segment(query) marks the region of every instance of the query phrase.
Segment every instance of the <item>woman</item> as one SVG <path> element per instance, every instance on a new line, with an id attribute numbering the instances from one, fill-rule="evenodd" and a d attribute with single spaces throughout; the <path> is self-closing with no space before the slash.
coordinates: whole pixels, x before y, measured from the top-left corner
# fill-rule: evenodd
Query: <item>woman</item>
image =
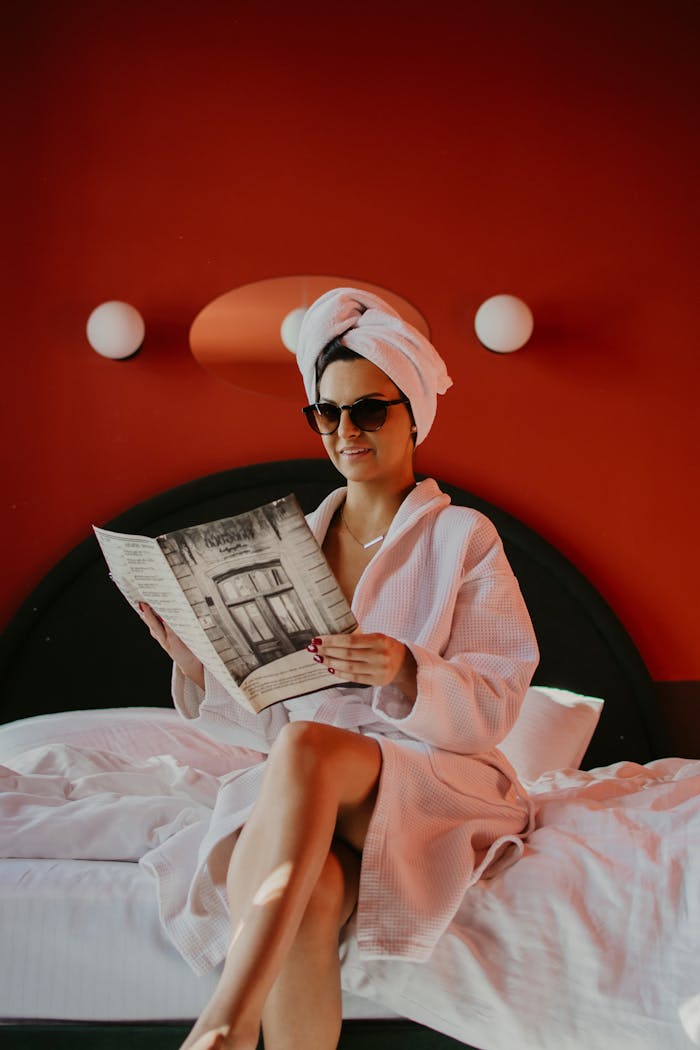
<path id="1" fill-rule="evenodd" d="M 270 753 L 222 786 L 212 822 L 217 828 L 201 846 L 199 872 L 188 895 L 191 912 L 212 910 L 217 888 L 227 885 L 228 943 L 220 985 L 183 1046 L 189 1050 L 217 1047 L 253 1050 L 262 1024 L 266 1048 L 335 1048 L 342 1023 L 338 934 L 356 910 L 358 944 L 363 955 L 426 959 L 472 883 L 518 855 L 531 810 L 511 767 L 495 747 L 513 725 L 538 656 L 528 615 L 492 524 L 474 510 L 452 507 L 433 481 L 414 482 L 413 452 L 433 423 L 437 399 L 451 384 L 442 361 L 428 341 L 376 295 L 341 288 L 323 295 L 308 311 L 300 334 L 298 359 L 310 403 L 303 411 L 347 485 L 328 497 L 308 519 L 361 626 L 354 634 L 314 639 L 308 657 L 360 686 L 336 687 L 273 707 L 257 717 L 243 712 L 149 608 L 142 610 L 148 628 L 175 660 L 175 703 L 183 715 L 213 728 L 233 725 L 229 739 Z M 185 951 L 198 939 L 192 925 L 187 934 Z"/>

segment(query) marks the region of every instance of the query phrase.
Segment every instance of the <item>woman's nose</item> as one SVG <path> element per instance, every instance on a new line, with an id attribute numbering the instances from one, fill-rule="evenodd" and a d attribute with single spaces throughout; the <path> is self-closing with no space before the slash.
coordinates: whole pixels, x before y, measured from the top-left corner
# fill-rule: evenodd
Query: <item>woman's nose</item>
<path id="1" fill-rule="evenodd" d="M 338 432 L 341 437 L 352 435 L 356 435 L 361 432 L 359 427 L 351 420 L 349 408 L 342 408 L 338 428 Z"/>

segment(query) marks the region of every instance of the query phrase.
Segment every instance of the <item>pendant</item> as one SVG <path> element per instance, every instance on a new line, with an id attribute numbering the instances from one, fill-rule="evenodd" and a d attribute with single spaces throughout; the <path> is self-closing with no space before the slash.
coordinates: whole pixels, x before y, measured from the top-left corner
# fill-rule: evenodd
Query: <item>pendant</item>
<path id="1" fill-rule="evenodd" d="M 385 537 L 384 534 L 382 534 L 371 540 L 361 545 L 366 550 L 379 543 L 383 541 Z"/>

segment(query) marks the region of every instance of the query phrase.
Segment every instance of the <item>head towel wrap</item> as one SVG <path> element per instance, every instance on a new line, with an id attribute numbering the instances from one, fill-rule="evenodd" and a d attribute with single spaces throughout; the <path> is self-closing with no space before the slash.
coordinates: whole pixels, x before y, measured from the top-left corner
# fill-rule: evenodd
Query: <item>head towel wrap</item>
<path id="1" fill-rule="evenodd" d="M 402 319 L 392 307 L 373 293 L 353 288 L 338 288 L 325 293 L 310 306 L 303 319 L 298 338 L 297 360 L 309 402 L 317 400 L 316 375 L 316 362 L 323 348 L 333 339 L 342 336 L 342 344 L 373 363 L 384 372 L 409 399 L 417 428 L 416 442 L 420 443 L 427 435 L 435 418 L 438 394 L 443 394 L 452 384 L 443 361 L 431 343 L 414 327 Z"/>

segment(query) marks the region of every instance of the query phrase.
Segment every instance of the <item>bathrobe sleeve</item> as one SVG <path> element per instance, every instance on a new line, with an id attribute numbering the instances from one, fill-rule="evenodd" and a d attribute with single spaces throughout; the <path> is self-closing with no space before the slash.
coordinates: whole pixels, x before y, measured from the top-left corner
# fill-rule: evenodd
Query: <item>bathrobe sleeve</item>
<path id="1" fill-rule="evenodd" d="M 534 632 L 520 589 L 505 556 L 499 536 L 490 521 L 479 514 L 475 528 L 465 537 L 462 561 L 451 602 L 443 602 L 437 620 L 450 617 L 446 643 L 437 650 L 410 637 L 399 637 L 413 653 L 417 667 L 417 699 L 412 703 L 393 686 L 374 690 L 373 707 L 380 715 L 408 735 L 445 750 L 464 754 L 484 752 L 496 746 L 506 735 L 514 723 L 539 658 Z M 422 584 L 430 586 L 430 575 L 445 573 L 445 564 L 426 564 Z"/>
<path id="2" fill-rule="evenodd" d="M 253 749 L 267 754 L 275 738 L 284 724 L 288 721 L 288 714 L 283 704 L 276 704 L 258 714 L 249 712 L 228 693 L 213 675 L 205 669 L 205 690 L 200 688 L 183 674 L 175 664 L 172 679 L 172 693 L 175 707 L 182 717 L 217 741 Z"/>

